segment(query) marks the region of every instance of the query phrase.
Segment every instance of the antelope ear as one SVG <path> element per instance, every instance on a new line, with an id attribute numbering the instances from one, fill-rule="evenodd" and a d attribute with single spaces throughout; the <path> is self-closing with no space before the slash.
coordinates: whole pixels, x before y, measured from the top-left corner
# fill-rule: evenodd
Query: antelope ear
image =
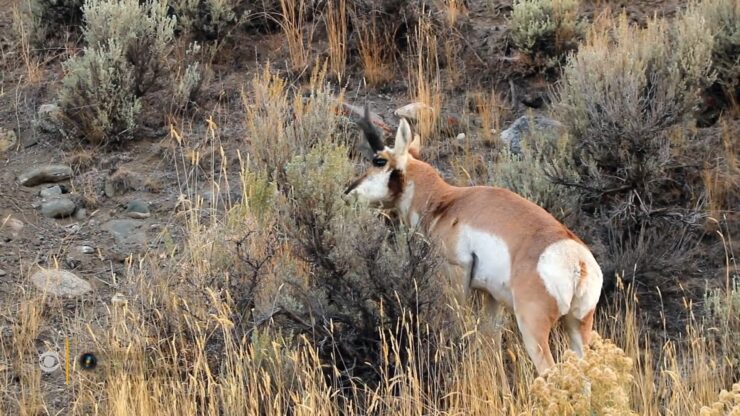
<path id="1" fill-rule="evenodd" d="M 394 154 L 398 157 L 402 157 L 407 155 L 412 141 L 411 133 L 411 129 L 409 124 L 405 118 L 402 118 L 399 125 L 396 135 L 395 141 L 393 149 Z"/>
<path id="2" fill-rule="evenodd" d="M 414 138 L 411 142 L 408 149 L 408 153 L 416 159 L 420 159 L 420 154 L 421 148 L 420 137 L 418 134 L 414 134 Z"/>

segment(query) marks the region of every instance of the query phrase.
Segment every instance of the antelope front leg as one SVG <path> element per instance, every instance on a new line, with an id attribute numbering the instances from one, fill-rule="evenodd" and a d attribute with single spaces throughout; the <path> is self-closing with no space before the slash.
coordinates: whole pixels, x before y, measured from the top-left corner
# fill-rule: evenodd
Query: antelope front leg
<path id="1" fill-rule="evenodd" d="M 495 300 L 491 295 L 486 292 L 483 292 L 484 299 L 483 302 L 483 311 L 490 321 L 489 327 L 492 332 L 492 335 L 497 345 L 500 346 L 502 342 L 503 322 L 502 318 L 504 307 L 502 303 Z"/>

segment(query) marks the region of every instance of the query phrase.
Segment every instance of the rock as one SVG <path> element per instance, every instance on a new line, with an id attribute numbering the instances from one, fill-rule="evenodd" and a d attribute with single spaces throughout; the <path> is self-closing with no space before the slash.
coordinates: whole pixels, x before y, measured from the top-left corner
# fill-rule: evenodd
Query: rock
<path id="1" fill-rule="evenodd" d="M 79 208 L 74 214 L 74 218 L 77 220 L 81 220 L 85 219 L 87 212 L 87 210 L 83 208 Z"/>
<path id="2" fill-rule="evenodd" d="M 340 113 L 348 118 L 352 122 L 356 123 L 364 117 L 364 108 L 356 106 L 346 103 L 342 103 L 342 106 L 340 110 Z M 384 122 L 382 118 L 376 113 L 371 110 L 370 113 L 370 119 L 372 123 L 389 134 L 395 133 L 395 129 L 391 126 Z"/>
<path id="3" fill-rule="evenodd" d="M 72 297 L 82 295 L 92 290 L 91 285 L 86 281 L 78 277 L 74 274 L 65 270 L 57 270 L 51 269 L 49 270 L 42 270 L 37 272 L 31 276 L 31 280 L 34 285 L 41 290 L 47 293 L 62 296 L 68 296 Z"/>
<path id="4" fill-rule="evenodd" d="M 69 166 L 57 164 L 52 164 L 34 168 L 20 175 L 18 178 L 21 185 L 30 187 L 45 183 L 50 183 L 62 181 L 68 179 L 72 176 L 72 170 Z"/>
<path id="5" fill-rule="evenodd" d="M 50 198 L 50 197 L 59 195 L 63 194 L 66 189 L 59 185 L 55 185 L 42 189 L 39 194 L 43 198 Z"/>
<path id="6" fill-rule="evenodd" d="M 59 108 L 56 104 L 44 104 L 39 107 L 38 112 L 38 118 L 36 122 L 37 127 L 44 131 L 49 132 L 55 132 L 58 130 L 59 118 L 61 114 L 61 110 Z"/>
<path id="7" fill-rule="evenodd" d="M 70 199 L 64 196 L 60 196 L 49 199 L 41 204 L 41 212 L 45 217 L 52 218 L 63 218 L 71 216 L 74 212 L 76 208 L 75 203 Z"/>
<path id="8" fill-rule="evenodd" d="M 111 260 L 118 262 L 123 262 L 132 254 L 142 253 L 146 250 L 147 240 L 147 236 L 146 231 L 142 227 L 145 223 L 141 221 L 132 219 L 116 219 L 103 224 L 102 228 L 107 231 L 114 237 L 115 243 L 108 247 L 104 251 L 104 255 Z"/>
<path id="9" fill-rule="evenodd" d="M 465 133 L 460 133 L 456 136 L 456 140 L 461 141 L 465 140 L 466 136 Z"/>
<path id="10" fill-rule="evenodd" d="M 535 115 L 534 117 L 524 116 L 520 117 L 509 127 L 505 130 L 501 132 L 500 137 L 503 142 L 509 146 L 512 153 L 517 154 L 521 153 L 521 141 L 524 136 L 535 131 L 549 134 L 558 133 L 565 127 L 560 122 L 540 115 Z"/>
<path id="11" fill-rule="evenodd" d="M 13 233 L 19 233 L 24 227 L 24 223 L 21 221 L 15 218 L 11 218 L 6 219 L 8 220 L 4 223 L 4 226 L 9 228 Z"/>
<path id="12" fill-rule="evenodd" d="M 116 219 L 103 224 L 102 228 L 110 233 L 115 239 L 118 244 L 146 244 L 147 239 L 144 231 L 139 229 L 143 223 L 138 221 L 127 219 Z"/>
<path id="13" fill-rule="evenodd" d="M 142 219 L 147 218 L 151 215 L 150 211 L 149 206 L 146 202 L 139 200 L 133 200 L 128 203 L 125 211 L 126 215 L 132 218 L 138 219 Z"/>
<path id="14" fill-rule="evenodd" d="M 0 269 L 0 277 L 3 277 L 7 275 L 7 272 L 3 271 L 5 270 Z"/>
<path id="15" fill-rule="evenodd" d="M 93 247 L 84 245 L 86 246 L 80 246 L 78 247 L 78 251 L 83 254 L 91 254 L 95 253 L 95 249 Z"/>
<path id="16" fill-rule="evenodd" d="M 395 110 L 394 113 L 397 117 L 401 117 L 416 121 L 423 111 L 433 112 L 433 108 L 421 102 L 416 102 L 414 103 L 408 104 Z"/>
<path id="17" fill-rule="evenodd" d="M 16 134 L 13 130 L 2 128 L 0 126 L 0 155 L 12 149 L 17 143 L 17 138 Z"/>

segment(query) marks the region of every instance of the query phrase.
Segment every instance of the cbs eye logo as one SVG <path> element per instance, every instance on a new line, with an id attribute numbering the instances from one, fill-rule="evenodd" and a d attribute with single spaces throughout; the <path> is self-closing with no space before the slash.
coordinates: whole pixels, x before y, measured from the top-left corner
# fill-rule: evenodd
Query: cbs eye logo
<path id="1" fill-rule="evenodd" d="M 97 365 L 97 359 L 93 353 L 89 352 L 83 354 L 79 357 L 78 362 L 81 367 L 86 370 L 90 370 L 94 369 Z"/>
<path id="2" fill-rule="evenodd" d="M 61 367 L 62 361 L 58 353 L 54 351 L 49 351 L 39 355 L 39 365 L 42 371 L 46 373 L 52 373 Z M 90 352 L 88 352 L 81 355 L 78 360 L 78 363 L 83 370 L 91 370 L 96 368 L 98 360 L 96 356 Z"/>
<path id="3" fill-rule="evenodd" d="M 47 373 L 51 373 L 57 370 L 61 365 L 61 360 L 59 356 L 55 351 L 49 351 L 44 353 L 39 356 L 39 364 L 43 372 Z"/>

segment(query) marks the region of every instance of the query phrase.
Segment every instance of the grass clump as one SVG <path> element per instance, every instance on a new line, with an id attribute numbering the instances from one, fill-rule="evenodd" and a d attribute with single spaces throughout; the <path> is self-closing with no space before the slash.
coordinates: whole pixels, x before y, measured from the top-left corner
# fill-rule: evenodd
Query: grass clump
<path id="1" fill-rule="evenodd" d="M 514 43 L 520 50 L 533 58 L 538 65 L 553 66 L 561 62 L 567 52 L 575 50 L 584 31 L 584 23 L 577 18 L 580 0 L 519 0 L 514 3 L 510 22 L 511 26 L 511 36 Z"/>
<path id="2" fill-rule="evenodd" d="M 586 352 L 584 359 L 580 359 L 571 351 L 566 351 L 563 360 L 548 375 L 547 380 L 538 377 L 533 384 L 532 391 L 538 414 L 547 415 L 574 415 L 583 416 L 608 414 L 613 415 L 636 416 L 630 406 L 630 388 L 633 381 L 633 360 L 625 355 L 623 350 L 607 340 L 602 340 L 595 332 L 591 346 Z"/>

